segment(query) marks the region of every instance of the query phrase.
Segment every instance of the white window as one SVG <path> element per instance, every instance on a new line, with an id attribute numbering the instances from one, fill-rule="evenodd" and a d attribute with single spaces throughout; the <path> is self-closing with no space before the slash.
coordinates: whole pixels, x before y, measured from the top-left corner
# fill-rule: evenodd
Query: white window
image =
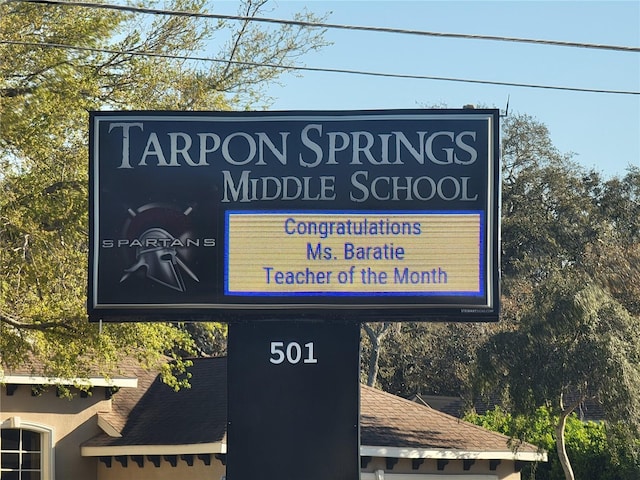
<path id="1" fill-rule="evenodd" d="M 51 430 L 34 426 L 27 427 L 24 423 L 18 428 L 0 428 L 0 480 L 47 480 L 51 479 L 52 465 L 51 438 Z"/>

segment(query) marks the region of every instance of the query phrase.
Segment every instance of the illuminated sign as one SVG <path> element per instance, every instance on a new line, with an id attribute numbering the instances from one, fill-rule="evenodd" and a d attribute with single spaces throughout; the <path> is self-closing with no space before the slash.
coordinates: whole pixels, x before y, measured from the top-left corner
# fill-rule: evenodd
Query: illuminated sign
<path id="1" fill-rule="evenodd" d="M 225 277 L 225 293 L 249 295 L 311 295 L 344 294 L 372 296 L 377 295 L 407 295 L 430 296 L 446 294 L 483 296 L 481 249 L 482 212 L 435 213 L 355 212 L 349 214 L 329 212 L 289 212 L 281 213 L 240 211 L 227 213 L 227 271 Z M 264 240 L 265 236 L 280 246 L 276 249 Z M 451 227 L 457 231 L 454 239 L 451 235 Z"/>
<path id="2" fill-rule="evenodd" d="M 92 112 L 90 122 L 91 231 L 90 238 L 89 313 L 92 320 L 189 319 L 302 318 L 496 320 L 499 312 L 498 116 L 497 110 L 403 110 L 399 111 L 277 112 Z"/>

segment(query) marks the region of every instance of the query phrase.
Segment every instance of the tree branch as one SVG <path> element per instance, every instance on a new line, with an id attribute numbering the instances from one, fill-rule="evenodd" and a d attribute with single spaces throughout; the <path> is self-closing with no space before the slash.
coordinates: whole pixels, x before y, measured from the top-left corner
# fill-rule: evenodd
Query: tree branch
<path id="1" fill-rule="evenodd" d="M 60 181 L 53 184 L 45 188 L 43 191 L 44 194 L 51 194 L 63 189 L 74 189 L 81 192 L 84 186 L 82 182 L 76 181 L 71 180 L 69 181 Z"/>
<path id="2" fill-rule="evenodd" d="M 362 324 L 364 329 L 370 339 L 372 345 L 369 363 L 367 383 L 368 386 L 374 387 L 376 383 L 379 367 L 379 360 L 381 352 L 381 344 L 382 340 L 389 331 L 392 324 L 388 322 L 384 322 L 379 332 L 377 332 L 367 323 Z"/>
<path id="3" fill-rule="evenodd" d="M 233 62 L 240 47 L 241 41 L 249 26 L 249 18 L 242 23 L 241 28 L 236 32 L 232 47 L 229 55 L 229 59 L 222 73 L 219 83 L 223 85 L 227 82 Z M 245 15 L 247 17 L 252 17 L 256 14 L 252 10 L 252 0 L 247 3 Z M 260 8 L 261 4 L 256 7 L 256 11 Z"/>
<path id="4" fill-rule="evenodd" d="M 25 87 L 21 88 L 6 88 L 0 89 L 0 97 L 5 98 L 14 98 L 23 95 L 32 93 L 35 91 L 35 87 Z"/>
<path id="5" fill-rule="evenodd" d="M 45 331 L 50 330 L 61 329 L 73 334 L 76 333 L 76 329 L 72 326 L 66 323 L 57 321 L 49 322 L 31 323 L 15 317 L 0 310 L 0 323 L 5 323 L 17 329 L 22 330 Z"/>

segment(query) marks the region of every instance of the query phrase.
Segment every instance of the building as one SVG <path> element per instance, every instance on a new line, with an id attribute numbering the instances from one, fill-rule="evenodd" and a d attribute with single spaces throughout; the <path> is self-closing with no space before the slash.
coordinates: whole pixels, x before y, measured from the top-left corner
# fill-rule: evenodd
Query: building
<path id="1" fill-rule="evenodd" d="M 97 377 L 81 381 L 45 378 L 29 371 L 5 371 L 0 378 L 3 388 L 0 398 L 1 452 L 2 480 L 157 480 L 183 478 L 191 480 L 224 478 L 226 455 L 226 358 L 201 358 L 193 360 L 191 388 L 175 392 L 164 384 L 156 374 L 130 365 L 108 379 Z M 361 386 L 361 480 L 520 480 L 520 468 L 527 462 L 546 461 L 546 454 L 527 444 L 511 449 L 508 437 L 483 429 L 428 407 L 366 386 Z M 59 385 L 82 385 L 90 387 L 89 393 L 79 393 L 71 398 L 60 395 Z"/>

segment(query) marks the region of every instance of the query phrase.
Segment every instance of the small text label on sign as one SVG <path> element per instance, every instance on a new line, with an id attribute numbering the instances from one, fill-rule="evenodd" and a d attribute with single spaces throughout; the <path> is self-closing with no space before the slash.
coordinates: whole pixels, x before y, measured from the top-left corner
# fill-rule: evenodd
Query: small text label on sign
<path id="1" fill-rule="evenodd" d="M 271 352 L 270 363 L 277 365 L 285 363 L 293 365 L 297 364 L 301 362 L 305 364 L 314 364 L 318 363 L 318 359 L 314 355 L 314 342 L 305 343 L 302 347 L 298 342 L 290 342 L 286 344 L 282 341 L 272 341 L 270 345 L 270 354 Z"/>

